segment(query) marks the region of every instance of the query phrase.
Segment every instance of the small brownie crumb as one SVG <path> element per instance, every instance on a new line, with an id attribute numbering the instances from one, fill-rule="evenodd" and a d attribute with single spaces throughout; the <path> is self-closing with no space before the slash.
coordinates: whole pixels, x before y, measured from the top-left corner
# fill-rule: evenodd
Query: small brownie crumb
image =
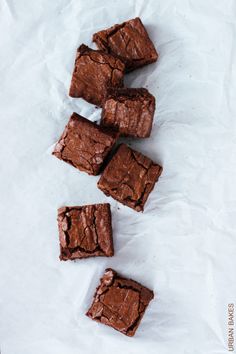
<path id="1" fill-rule="evenodd" d="M 152 291 L 133 280 L 124 278 L 120 276 L 113 270 L 109 268 L 105 270 L 105 272 L 95 293 L 93 302 L 86 315 L 96 321 L 107 325 L 128 336 L 134 336 L 146 309 L 150 302 L 154 297 L 153 291 Z"/>
<path id="2" fill-rule="evenodd" d="M 71 85 L 69 95 L 72 97 L 81 97 L 93 104 L 101 106 L 103 100 L 106 95 L 107 87 L 119 87 L 123 86 L 123 78 L 125 66 L 123 62 L 113 56 L 98 50 L 98 51 L 91 49 L 83 44 L 78 49 L 76 58 L 74 71 L 72 77 Z"/>
<path id="3" fill-rule="evenodd" d="M 76 206 L 70 207 L 66 206 L 58 209 L 58 222 L 60 246 L 60 259 L 65 261 L 68 260 L 78 259 L 97 256 L 105 256 L 109 257 L 114 255 L 112 235 L 111 213 L 109 204 L 93 204 L 95 205 Z"/>
<path id="4" fill-rule="evenodd" d="M 130 136 L 140 138 L 145 138 L 150 136 L 152 125 L 155 108 L 155 98 L 144 88 L 110 88 L 108 91 L 107 96 L 103 103 L 102 118 L 101 125 L 109 127 L 120 132 L 121 135 L 126 136 Z"/>
<path id="5" fill-rule="evenodd" d="M 97 175 L 100 171 L 104 162 L 104 161 L 114 145 L 118 137 L 118 134 L 104 127 L 99 126 L 85 118 L 75 113 L 73 113 L 67 125 L 66 126 L 62 135 L 55 147 L 53 155 L 77 168 L 82 171 L 86 172 L 91 175 Z"/>
<path id="6" fill-rule="evenodd" d="M 93 35 L 93 41 L 97 44 L 98 48 L 108 53 L 115 55 L 122 60 L 125 64 L 127 72 L 151 63 L 155 62 L 158 57 L 156 50 L 140 18 L 137 17 L 121 24 L 117 24 L 107 29 L 98 32 Z"/>
<path id="7" fill-rule="evenodd" d="M 106 167 L 98 182 L 98 186 L 107 196 L 111 196 L 123 204 L 132 208 L 138 211 L 143 211 L 145 203 L 156 182 L 161 174 L 162 170 L 161 166 L 155 163 L 149 158 L 134 150 L 124 144 L 121 144 L 113 157 Z"/>

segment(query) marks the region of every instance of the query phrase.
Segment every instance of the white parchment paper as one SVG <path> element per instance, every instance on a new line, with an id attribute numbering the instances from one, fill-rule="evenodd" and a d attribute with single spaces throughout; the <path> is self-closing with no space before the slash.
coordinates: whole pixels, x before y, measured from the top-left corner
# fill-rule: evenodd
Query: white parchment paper
<path id="1" fill-rule="evenodd" d="M 124 1 L 108 0 L 36 0 L 0 0 L 0 118 L 0 159 L 0 205 L 1 230 L 0 247 L 0 342 L 1 354 L 146 354 L 227 354 L 227 304 L 235 302 L 236 288 L 235 276 L 236 264 L 236 98 L 236 3 L 232 0 L 128 0 Z M 133 211 L 104 196 L 96 187 L 97 177 L 90 177 L 51 156 L 52 147 L 62 132 L 71 113 L 75 111 L 93 121 L 100 119 L 100 110 L 82 100 L 67 97 L 77 47 L 82 43 L 95 47 L 91 42 L 92 33 L 136 16 L 141 17 L 160 55 L 158 62 L 126 76 L 126 85 L 134 87 L 147 87 L 157 100 L 157 107 L 152 135 L 150 139 L 130 141 L 132 146 L 163 165 L 164 171 L 142 214 Z M 64 205 L 79 205 L 108 201 L 112 204 L 115 256 L 110 259 L 103 258 L 72 262 L 60 262 L 56 216 L 57 208 Z M 135 279 L 154 290 L 155 298 L 146 313 L 135 338 L 128 338 L 106 326 L 95 323 L 84 315 L 90 303 L 99 279 L 106 267 L 112 267 L 126 276 Z"/>

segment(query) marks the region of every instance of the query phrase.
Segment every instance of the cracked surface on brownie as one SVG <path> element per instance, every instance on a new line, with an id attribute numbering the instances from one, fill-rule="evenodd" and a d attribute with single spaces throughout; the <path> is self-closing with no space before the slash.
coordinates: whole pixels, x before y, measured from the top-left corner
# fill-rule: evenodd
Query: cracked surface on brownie
<path id="1" fill-rule="evenodd" d="M 55 147 L 53 154 L 60 159 L 89 174 L 94 175 L 98 174 L 105 159 L 115 143 L 117 139 L 117 134 L 101 127 L 81 116 L 75 113 L 73 113 L 61 137 Z"/>
<path id="2" fill-rule="evenodd" d="M 102 117 L 101 125 L 111 128 L 120 132 L 121 135 L 138 137 L 143 138 L 150 136 L 155 108 L 155 98 L 145 88 L 110 88 L 108 92 L 107 96 L 103 104 Z"/>
<path id="3" fill-rule="evenodd" d="M 70 90 L 70 96 L 75 97 L 81 97 L 89 102 L 100 106 L 106 95 L 107 87 L 119 87 L 123 86 L 124 64 L 119 59 L 100 51 L 93 50 L 82 44 L 78 49 L 75 62 L 75 66 L 72 78 Z"/>
<path id="4" fill-rule="evenodd" d="M 158 55 L 152 42 L 150 39 L 146 30 L 139 17 L 120 24 L 115 25 L 108 29 L 104 30 L 98 32 L 93 35 L 93 41 L 97 44 L 98 48 L 105 51 L 118 57 L 125 63 L 126 67 L 126 71 L 130 71 L 142 66 L 157 61 Z"/>
<path id="5" fill-rule="evenodd" d="M 138 211 L 142 211 L 145 203 L 147 199 L 162 171 L 162 167 L 155 163 L 147 157 L 123 144 L 121 144 L 114 156 L 105 169 L 98 183 L 98 187 L 107 195 L 112 197 L 122 203 Z"/>
<path id="6" fill-rule="evenodd" d="M 112 230 L 111 221 L 110 204 L 97 204 L 95 205 L 90 205 L 78 207 L 63 207 L 58 210 L 58 217 L 59 237 L 61 250 L 60 259 L 64 260 L 80 258 L 86 258 L 92 256 L 112 256 L 114 252 L 113 253 Z"/>
<path id="7" fill-rule="evenodd" d="M 138 327 L 142 317 L 149 303 L 154 297 L 153 292 L 140 284 L 130 279 L 122 278 L 113 270 L 109 268 L 105 272 L 97 289 L 95 294 L 93 303 L 87 313 L 89 317 L 99 322 L 106 324 L 123 333 L 129 336 L 133 336 Z"/>

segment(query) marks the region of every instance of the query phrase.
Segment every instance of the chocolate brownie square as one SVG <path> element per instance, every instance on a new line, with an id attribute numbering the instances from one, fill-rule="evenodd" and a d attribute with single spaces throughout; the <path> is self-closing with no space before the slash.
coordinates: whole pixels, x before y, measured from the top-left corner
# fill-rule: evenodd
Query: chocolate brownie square
<path id="1" fill-rule="evenodd" d="M 127 72 L 136 69 L 145 65 L 156 61 L 158 57 L 156 50 L 140 18 L 137 17 L 121 24 L 117 24 L 107 29 L 98 32 L 93 35 L 93 41 L 97 44 L 98 48 L 108 53 L 115 55 L 121 59 L 125 64 Z"/>
<path id="2" fill-rule="evenodd" d="M 101 106 L 103 100 L 106 95 L 106 91 L 108 87 L 119 87 L 123 86 L 123 78 L 125 66 L 121 60 L 111 55 L 98 50 L 94 50 L 82 44 L 78 49 L 71 83 L 69 95 L 72 97 L 81 97 L 93 104 Z"/>
<path id="3" fill-rule="evenodd" d="M 93 302 L 87 313 L 87 316 L 96 321 L 112 327 L 116 330 L 128 336 L 134 336 L 146 309 L 150 302 L 154 297 L 153 291 L 152 291 L 133 280 L 124 278 L 120 276 L 112 269 L 106 269 L 106 270 L 95 293 Z"/>
<path id="4" fill-rule="evenodd" d="M 122 143 L 113 157 L 106 167 L 98 182 L 98 187 L 108 196 L 112 197 L 123 204 L 132 208 L 138 211 L 143 211 L 145 203 L 150 193 L 153 189 L 155 184 L 162 172 L 162 167 L 155 163 L 149 158 L 134 150 Z"/>
<path id="5" fill-rule="evenodd" d="M 97 256 L 105 256 L 109 257 L 114 255 L 112 235 L 111 213 L 109 204 L 93 204 L 95 205 L 76 206 L 70 207 L 66 206 L 58 209 L 58 222 L 60 246 L 60 259 L 65 261 Z"/>
<path id="6" fill-rule="evenodd" d="M 75 113 L 74 112 L 65 128 L 63 133 L 55 147 L 53 153 L 53 155 L 77 168 L 82 171 L 86 172 L 91 175 L 97 175 L 100 171 L 105 159 L 115 143 L 118 137 L 118 134 L 104 127 L 99 126 L 85 118 Z"/>
<path id="7" fill-rule="evenodd" d="M 108 92 L 107 96 L 103 103 L 102 117 L 101 124 L 111 128 L 120 132 L 121 135 L 126 136 L 130 136 L 140 138 L 145 138 L 150 136 L 155 108 L 155 98 L 144 88 L 110 88 Z"/>

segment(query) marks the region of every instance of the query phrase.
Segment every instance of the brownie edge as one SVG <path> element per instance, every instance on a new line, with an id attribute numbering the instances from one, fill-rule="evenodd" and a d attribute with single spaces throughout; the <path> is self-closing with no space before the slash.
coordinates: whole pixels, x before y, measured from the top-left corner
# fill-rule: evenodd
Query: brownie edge
<path id="1" fill-rule="evenodd" d="M 146 88 L 109 88 L 106 98 L 103 103 L 103 105 L 101 125 L 108 127 L 119 132 L 123 136 L 129 136 L 137 138 L 145 138 L 150 137 L 155 109 L 155 98 Z"/>

